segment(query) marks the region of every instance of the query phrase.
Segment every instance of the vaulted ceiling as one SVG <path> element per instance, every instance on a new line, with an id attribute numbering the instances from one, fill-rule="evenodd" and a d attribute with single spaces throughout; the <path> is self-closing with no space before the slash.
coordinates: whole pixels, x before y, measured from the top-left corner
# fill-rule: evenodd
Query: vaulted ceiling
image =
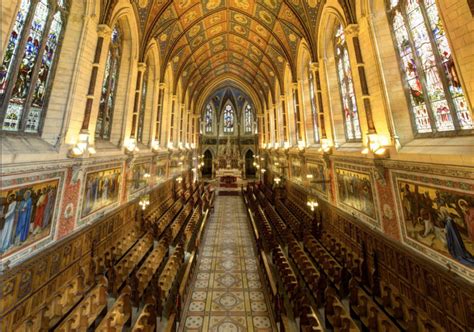
<path id="1" fill-rule="evenodd" d="M 184 92 L 189 88 L 190 98 L 197 98 L 206 85 L 217 80 L 228 78 L 230 74 L 236 75 L 254 88 L 259 97 L 264 98 L 275 90 L 275 82 L 279 80 L 279 87 L 283 86 L 282 82 L 286 65 L 294 74 L 298 47 L 303 38 L 314 55 L 314 27 L 318 17 L 319 1 L 315 0 L 185 0 L 170 1 L 160 0 L 134 0 L 133 3 L 140 25 L 142 41 L 141 45 L 146 45 L 154 38 L 159 45 L 163 67 L 171 63 L 176 83 L 180 78 Z M 161 69 L 162 76 L 165 68 Z"/>

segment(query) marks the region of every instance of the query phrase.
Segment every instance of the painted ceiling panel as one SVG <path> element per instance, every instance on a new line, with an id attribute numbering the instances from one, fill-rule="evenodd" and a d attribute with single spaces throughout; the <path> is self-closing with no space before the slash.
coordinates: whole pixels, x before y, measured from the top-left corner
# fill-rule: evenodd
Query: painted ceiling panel
<path id="1" fill-rule="evenodd" d="M 306 23 L 317 19 L 320 1 L 306 0 L 142 0 L 132 0 L 143 38 L 143 45 L 147 44 L 149 39 L 154 38 L 158 42 L 163 69 L 168 63 L 172 63 L 175 81 L 182 81 L 186 88 L 191 88 L 199 93 L 203 83 L 214 81 L 229 74 L 235 74 L 255 86 L 256 91 L 273 91 L 276 81 L 283 87 L 282 79 L 284 70 L 288 63 L 294 72 L 297 48 L 303 37 L 312 48 L 314 39 Z"/>

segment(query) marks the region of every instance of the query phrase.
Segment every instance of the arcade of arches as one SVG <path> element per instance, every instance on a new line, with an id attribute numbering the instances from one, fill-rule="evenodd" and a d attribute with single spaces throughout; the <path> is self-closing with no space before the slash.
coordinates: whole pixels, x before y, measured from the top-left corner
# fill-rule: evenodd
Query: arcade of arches
<path id="1" fill-rule="evenodd" d="M 1 2 L 0 71 L 0 331 L 473 331 L 474 327 L 474 6 L 473 0 L 5 0 Z"/>

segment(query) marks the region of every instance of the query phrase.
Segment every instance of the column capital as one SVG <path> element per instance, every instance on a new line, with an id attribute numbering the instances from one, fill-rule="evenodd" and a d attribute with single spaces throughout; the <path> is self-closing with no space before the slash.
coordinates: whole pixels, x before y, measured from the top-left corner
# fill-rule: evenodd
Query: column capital
<path id="1" fill-rule="evenodd" d="M 160 83 L 159 84 L 159 88 L 163 90 L 165 90 L 167 86 L 166 83 L 162 82 Z"/>
<path id="2" fill-rule="evenodd" d="M 97 27 L 97 32 L 100 38 L 101 37 L 106 38 L 110 38 L 110 37 L 112 33 L 112 28 L 111 28 L 106 24 L 99 24 Z"/>
<path id="3" fill-rule="evenodd" d="M 347 36 L 357 36 L 359 31 L 359 25 L 357 24 L 350 24 L 345 27 L 344 32 L 346 35 Z"/>
<path id="4" fill-rule="evenodd" d="M 319 62 L 310 62 L 309 67 L 312 72 L 317 72 L 315 71 L 319 70 Z"/>
<path id="5" fill-rule="evenodd" d="M 292 82 L 291 85 L 291 89 L 293 90 L 297 90 L 298 88 L 298 81 L 294 82 Z"/>
<path id="6" fill-rule="evenodd" d="M 144 72 L 146 70 L 147 66 L 145 62 L 139 62 L 137 66 L 138 70 L 139 71 Z"/>

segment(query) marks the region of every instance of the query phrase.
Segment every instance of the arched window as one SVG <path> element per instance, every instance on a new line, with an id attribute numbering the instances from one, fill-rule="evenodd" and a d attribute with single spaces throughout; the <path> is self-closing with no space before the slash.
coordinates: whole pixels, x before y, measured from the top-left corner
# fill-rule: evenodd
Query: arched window
<path id="1" fill-rule="evenodd" d="M 316 107 L 315 92 L 314 83 L 314 79 L 313 74 L 311 70 L 308 70 L 308 74 L 310 95 L 311 113 L 312 117 L 313 133 L 314 142 L 317 143 L 319 142 L 318 125 L 318 119 L 317 121 L 318 116 Z"/>
<path id="2" fill-rule="evenodd" d="M 141 98 L 140 109 L 138 118 L 137 137 L 138 142 L 143 142 L 143 131 L 145 114 L 146 110 L 147 92 L 147 88 L 149 73 L 149 66 L 145 67 L 147 68 L 143 74 L 144 75 L 142 85 Z"/>
<path id="3" fill-rule="evenodd" d="M 252 134 L 253 122 L 253 118 L 252 109 L 250 105 L 251 104 L 247 104 L 245 109 L 244 116 L 244 130 L 246 134 Z"/>
<path id="4" fill-rule="evenodd" d="M 96 138 L 105 139 L 110 139 L 110 135 L 111 131 L 114 105 L 116 88 L 117 84 L 120 66 L 121 44 L 121 33 L 118 27 L 116 25 L 112 32 L 110 45 L 106 61 L 104 78 L 101 91 L 99 110 L 96 126 L 95 134 Z"/>
<path id="5" fill-rule="evenodd" d="M 337 69 L 337 74 L 339 82 L 339 86 L 342 102 L 346 137 L 347 141 L 356 141 L 361 139 L 361 132 L 359 118 L 351 71 L 350 63 L 345 36 L 342 25 L 339 25 L 336 30 L 335 37 L 335 57 Z"/>
<path id="6" fill-rule="evenodd" d="M 205 116 L 205 133 L 212 133 L 213 118 L 213 114 L 211 105 L 209 103 L 206 107 Z"/>
<path id="7" fill-rule="evenodd" d="M 233 133 L 234 129 L 234 111 L 231 105 L 226 105 L 224 111 L 223 122 L 224 120 L 224 125 L 223 127 L 224 133 Z"/>
<path id="8" fill-rule="evenodd" d="M 434 0 L 390 0 L 388 13 L 401 64 L 402 74 L 406 83 L 406 89 L 413 118 L 414 126 L 418 134 L 432 134 L 437 132 L 460 131 L 474 128 L 472 119 L 454 63 L 451 50 Z"/>
<path id="9" fill-rule="evenodd" d="M 22 0 L 9 39 L 0 68 L 0 118 L 2 122 L 2 131 L 36 133 L 40 130 L 44 118 L 46 101 L 49 94 L 61 38 L 63 33 L 67 15 L 66 5 L 64 0 L 51 1 L 43 0 L 38 1 Z"/>

